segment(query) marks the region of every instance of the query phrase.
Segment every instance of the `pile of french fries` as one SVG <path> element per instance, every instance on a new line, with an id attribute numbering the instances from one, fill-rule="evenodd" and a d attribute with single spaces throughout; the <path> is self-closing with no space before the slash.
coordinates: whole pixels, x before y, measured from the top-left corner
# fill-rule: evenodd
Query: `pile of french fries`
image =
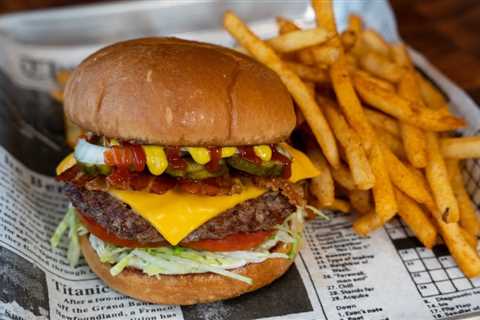
<path id="1" fill-rule="evenodd" d="M 480 275 L 480 258 L 476 249 L 480 226 L 479 218 L 465 188 L 459 162 L 464 158 L 480 157 L 480 137 L 449 137 L 449 132 L 466 126 L 464 120 L 451 114 L 444 96 L 415 69 L 404 43 L 388 43 L 375 31 L 364 27 L 359 16 L 351 15 L 346 31 L 339 33 L 336 28 L 331 0 L 311 0 L 316 16 L 316 27 L 312 29 L 301 29 L 291 20 L 281 17 L 277 18 L 278 36 L 264 41 L 256 36 L 242 20 L 231 11 L 224 14 L 224 27 L 237 41 L 240 50 L 267 66 L 277 73 L 291 94 L 299 110 L 299 122 L 308 127 L 318 144 L 309 144 L 307 152 L 322 173 L 309 184 L 314 206 L 323 208 L 356 213 L 353 228 L 359 235 L 367 235 L 398 215 L 426 247 L 430 248 L 443 241 L 465 275 L 471 278 Z"/>

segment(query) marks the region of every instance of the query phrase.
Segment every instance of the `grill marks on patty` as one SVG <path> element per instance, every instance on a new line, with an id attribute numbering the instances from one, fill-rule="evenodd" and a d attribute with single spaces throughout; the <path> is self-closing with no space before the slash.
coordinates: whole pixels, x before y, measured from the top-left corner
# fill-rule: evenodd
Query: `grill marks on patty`
<path id="1" fill-rule="evenodd" d="M 276 225 L 280 224 L 295 210 L 295 206 L 279 191 L 269 191 L 257 198 L 248 200 L 224 212 L 201 226 L 187 236 L 181 243 L 210 239 L 221 239 L 232 234 L 271 230 Z M 91 191 L 68 182 L 65 187 L 65 191 L 73 205 L 88 218 L 92 219 L 109 233 L 126 240 L 133 240 L 143 243 L 166 242 L 162 235 L 146 220 L 135 212 L 126 204 L 110 195 L 109 193 L 100 191 Z"/>

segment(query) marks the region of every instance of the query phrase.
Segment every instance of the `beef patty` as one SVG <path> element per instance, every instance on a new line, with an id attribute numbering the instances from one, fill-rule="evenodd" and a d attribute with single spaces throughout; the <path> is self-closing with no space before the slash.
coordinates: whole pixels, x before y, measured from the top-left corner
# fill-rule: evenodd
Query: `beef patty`
<path id="1" fill-rule="evenodd" d="M 280 224 L 295 210 L 295 206 L 291 204 L 287 198 L 278 191 L 269 191 L 258 197 L 241 203 L 210 220 L 189 234 L 181 243 L 210 239 L 221 239 L 233 234 L 272 230 L 274 226 Z M 134 240 L 143 243 L 166 242 L 163 236 L 146 220 L 131 209 L 129 205 L 117 199 L 106 192 L 98 191 L 91 191 L 68 182 L 65 187 L 66 194 L 74 206 L 86 217 L 92 219 L 109 233 L 121 239 Z"/>

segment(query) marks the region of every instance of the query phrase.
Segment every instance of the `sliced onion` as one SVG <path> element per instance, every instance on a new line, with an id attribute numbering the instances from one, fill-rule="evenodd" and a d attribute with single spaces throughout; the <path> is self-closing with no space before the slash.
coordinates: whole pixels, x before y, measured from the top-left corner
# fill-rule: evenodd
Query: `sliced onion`
<path id="1" fill-rule="evenodd" d="M 77 144 L 75 148 L 74 156 L 76 160 L 82 163 L 100 165 L 105 164 L 104 157 L 104 152 L 108 150 L 108 148 L 100 146 L 95 145 L 88 142 L 84 139 L 80 139 Z"/>

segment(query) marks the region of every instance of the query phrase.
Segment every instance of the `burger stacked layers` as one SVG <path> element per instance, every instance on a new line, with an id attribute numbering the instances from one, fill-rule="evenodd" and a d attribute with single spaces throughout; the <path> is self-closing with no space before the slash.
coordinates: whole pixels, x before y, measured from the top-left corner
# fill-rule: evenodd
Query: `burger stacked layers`
<path id="1" fill-rule="evenodd" d="M 289 267 L 298 249 L 304 219 L 307 214 L 303 182 L 319 173 L 304 154 L 285 143 L 295 124 L 295 114 L 290 96 L 278 77 L 270 70 L 249 58 L 232 50 L 208 44 L 169 38 L 146 38 L 119 43 L 100 50 L 89 57 L 76 69 L 65 89 L 65 115 L 88 133 L 81 137 L 73 154 L 64 159 L 57 169 L 57 179 L 65 182 L 65 191 L 72 206 L 51 240 L 54 245 L 58 244 L 61 234 L 70 226 L 69 258 L 73 264 L 78 260 L 77 250 L 81 249 L 90 267 L 113 289 L 142 300 L 159 303 L 188 304 L 226 299 L 264 286 L 282 275 Z"/>

